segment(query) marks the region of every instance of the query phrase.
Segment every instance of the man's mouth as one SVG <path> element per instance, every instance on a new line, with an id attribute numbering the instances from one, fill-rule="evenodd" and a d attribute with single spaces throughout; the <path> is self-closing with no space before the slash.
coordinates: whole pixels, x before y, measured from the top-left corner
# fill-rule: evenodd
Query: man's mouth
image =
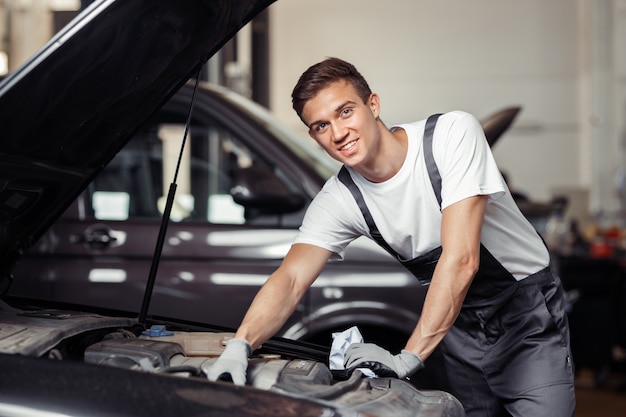
<path id="1" fill-rule="evenodd" d="M 352 149 L 356 144 L 356 142 L 358 141 L 354 140 L 350 142 L 349 142 L 339 149 L 341 151 L 348 151 Z"/>

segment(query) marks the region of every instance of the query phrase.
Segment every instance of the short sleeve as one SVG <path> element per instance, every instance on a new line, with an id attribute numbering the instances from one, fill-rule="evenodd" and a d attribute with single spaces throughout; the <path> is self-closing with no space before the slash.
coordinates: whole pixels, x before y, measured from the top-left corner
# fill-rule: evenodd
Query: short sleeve
<path id="1" fill-rule="evenodd" d="M 433 154 L 442 178 L 442 209 L 461 200 L 477 195 L 487 195 L 492 199 L 497 199 L 505 194 L 506 190 L 504 182 L 487 141 L 482 127 L 476 118 L 468 113 L 457 111 L 445 114 L 440 118 L 435 131 L 433 142 Z"/>
<path id="2" fill-rule="evenodd" d="M 294 239 L 294 243 L 304 243 L 318 246 L 333 252 L 331 259 L 343 259 L 344 252 L 348 244 L 363 234 L 363 225 L 359 221 L 362 217 L 354 201 L 345 200 L 347 190 L 341 190 L 344 186 L 340 184 L 335 176 L 328 181 L 324 187 L 313 199 L 307 210 L 298 233 Z"/>

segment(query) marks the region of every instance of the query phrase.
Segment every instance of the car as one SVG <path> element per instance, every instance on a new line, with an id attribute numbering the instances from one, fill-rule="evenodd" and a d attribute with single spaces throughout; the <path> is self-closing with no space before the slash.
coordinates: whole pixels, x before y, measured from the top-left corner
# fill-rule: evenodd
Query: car
<path id="1" fill-rule="evenodd" d="M 236 386 L 226 381 L 210 382 L 205 375 L 234 333 L 226 317 L 241 306 L 242 283 L 254 281 L 275 265 L 278 255 L 254 258 L 251 254 L 268 250 L 262 241 L 273 240 L 275 253 L 283 251 L 288 238 L 272 236 L 267 230 L 282 230 L 289 236 L 306 203 L 306 193 L 320 186 L 307 176 L 289 176 L 310 170 L 316 157 L 303 164 L 308 154 L 273 167 L 267 155 L 290 154 L 285 144 L 263 149 L 250 147 L 266 158 L 249 159 L 237 141 L 198 141 L 222 134 L 196 125 L 181 159 L 167 194 L 159 176 L 170 177 L 169 139 L 151 144 L 159 151 L 146 153 L 144 137 L 188 137 L 175 117 L 156 133 L 151 126 L 173 105 L 192 105 L 169 100 L 187 94 L 186 82 L 200 71 L 205 62 L 246 23 L 271 4 L 273 0 L 98 0 L 84 10 L 20 68 L 0 82 L 0 124 L 3 128 L 0 158 L 0 416 L 158 416 L 162 415 L 251 416 L 462 416 L 460 401 L 441 389 L 419 389 L 413 381 L 384 377 L 366 379 L 360 371 L 349 374 L 329 369 L 329 342 L 322 345 L 275 336 L 251 356 L 246 386 Z M 223 165 L 229 183 L 207 173 L 216 167 L 194 159 L 196 152 L 222 151 L 239 169 Z M 153 177 L 138 177 L 131 193 L 117 187 L 133 183 L 117 180 L 136 164 L 155 168 Z M 320 298 L 341 299 L 341 292 L 362 291 L 358 286 L 334 287 L 314 288 Z M 151 253 L 135 265 L 124 265 L 125 245 Z M 208 257 L 216 269 L 202 276 L 188 269 L 198 257 Z M 225 283 L 217 298 L 207 298 L 203 283 L 194 281 Z M 158 190 L 168 196 L 157 200 L 134 201 L 141 191 Z M 189 307 L 194 300 L 219 304 L 194 313 Z M 364 259 L 360 271 L 371 273 L 381 267 Z M 187 251 L 185 258 L 171 260 L 171 251 L 181 246 Z M 146 218 L 133 226 L 128 217 L 144 212 Z M 213 192 L 200 196 L 193 194 L 197 185 Z M 250 269 L 244 274 L 232 271 L 249 262 Z M 279 211 L 266 198 L 279 199 L 283 205 Z M 27 282 L 35 268 L 46 272 Z M 163 203 L 164 222 L 154 221 L 161 209 Z M 214 224 L 203 220 L 213 215 L 222 220 Z M 192 229 L 199 216 L 203 230 Z M 314 169 L 325 171 L 326 161 Z M 248 245 L 238 248 L 241 236 Z M 195 249 L 189 243 L 206 242 Z"/>

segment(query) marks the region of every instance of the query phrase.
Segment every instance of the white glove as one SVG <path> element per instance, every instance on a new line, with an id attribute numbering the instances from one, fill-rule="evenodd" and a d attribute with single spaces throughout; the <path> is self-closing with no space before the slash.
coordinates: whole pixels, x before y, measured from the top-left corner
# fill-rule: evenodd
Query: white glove
<path id="1" fill-rule="evenodd" d="M 378 376 L 385 377 L 393 376 L 402 379 L 412 374 L 425 366 L 419 356 L 407 350 L 402 350 L 398 355 L 393 355 L 386 350 L 374 344 L 360 343 L 353 343 L 347 349 L 344 361 L 345 367 L 347 370 L 351 371 L 357 368 L 368 368 L 374 371 Z"/>
<path id="2" fill-rule="evenodd" d="M 248 358 L 252 352 L 251 344 L 246 339 L 231 339 L 227 341 L 225 349 L 208 371 L 207 376 L 210 381 L 225 380 L 232 379 L 233 384 L 243 386 L 246 382 L 246 374 L 248 363 Z"/>

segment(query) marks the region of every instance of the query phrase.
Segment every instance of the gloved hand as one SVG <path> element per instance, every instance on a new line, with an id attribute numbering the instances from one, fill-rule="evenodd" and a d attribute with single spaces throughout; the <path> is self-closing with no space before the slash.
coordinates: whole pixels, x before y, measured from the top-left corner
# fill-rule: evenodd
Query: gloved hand
<path id="1" fill-rule="evenodd" d="M 419 356 L 407 350 L 402 350 L 398 355 L 393 355 L 386 350 L 374 344 L 364 343 L 353 343 L 348 348 L 345 355 L 344 362 L 345 368 L 350 372 L 357 368 L 368 368 L 373 370 L 378 376 L 385 377 L 396 377 L 402 379 L 412 374 L 425 366 Z"/>
<path id="2" fill-rule="evenodd" d="M 246 382 L 246 374 L 248 363 L 248 358 L 252 352 L 251 346 L 247 340 L 234 338 L 227 341 L 225 349 L 209 370 L 207 374 L 208 379 L 212 381 L 223 380 L 228 380 L 228 375 L 235 385 L 243 386 Z"/>

